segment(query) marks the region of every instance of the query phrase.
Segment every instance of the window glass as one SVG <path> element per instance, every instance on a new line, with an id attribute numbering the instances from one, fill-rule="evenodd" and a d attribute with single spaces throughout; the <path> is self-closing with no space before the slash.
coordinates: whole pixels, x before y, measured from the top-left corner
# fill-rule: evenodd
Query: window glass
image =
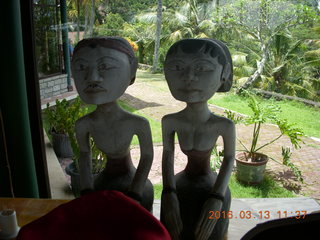
<path id="1" fill-rule="evenodd" d="M 35 44 L 38 72 L 39 78 L 58 73 L 61 73 L 62 59 L 62 53 L 61 38 L 59 22 L 60 16 L 59 6 L 58 1 L 54 0 L 34 0 L 34 14 Z"/>

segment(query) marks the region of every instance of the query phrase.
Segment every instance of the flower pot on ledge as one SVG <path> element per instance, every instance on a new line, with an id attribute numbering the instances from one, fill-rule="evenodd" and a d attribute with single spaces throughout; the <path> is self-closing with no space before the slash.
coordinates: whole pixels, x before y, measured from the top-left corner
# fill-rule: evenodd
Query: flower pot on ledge
<path id="1" fill-rule="evenodd" d="M 238 180 L 243 183 L 251 185 L 255 185 L 261 183 L 264 177 L 264 176 L 266 165 L 268 161 L 268 156 L 265 155 L 260 153 L 253 153 L 241 152 L 236 155 L 236 163 L 237 167 L 236 174 Z"/>
<path id="2" fill-rule="evenodd" d="M 67 134 L 63 134 L 57 133 L 53 131 L 50 131 L 50 133 L 52 137 L 52 143 L 54 151 L 57 157 L 61 158 L 65 158 L 72 157 L 73 155 L 73 153 L 69 137 Z"/>

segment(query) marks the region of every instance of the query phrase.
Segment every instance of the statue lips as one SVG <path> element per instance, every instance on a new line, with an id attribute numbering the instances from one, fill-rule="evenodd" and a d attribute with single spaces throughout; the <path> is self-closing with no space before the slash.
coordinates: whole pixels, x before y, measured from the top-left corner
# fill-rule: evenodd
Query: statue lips
<path id="1" fill-rule="evenodd" d="M 202 91 L 200 89 L 190 88 L 182 88 L 184 89 L 179 89 L 179 91 L 187 93 L 191 93 L 200 92 Z"/>
<path id="2" fill-rule="evenodd" d="M 89 84 L 84 90 L 85 93 L 95 93 L 107 91 L 106 89 L 97 84 Z"/>

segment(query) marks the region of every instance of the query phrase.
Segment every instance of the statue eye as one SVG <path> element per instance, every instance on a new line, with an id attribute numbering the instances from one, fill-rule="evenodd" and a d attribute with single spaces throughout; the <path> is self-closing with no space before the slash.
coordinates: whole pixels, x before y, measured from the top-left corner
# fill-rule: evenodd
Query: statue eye
<path id="1" fill-rule="evenodd" d="M 184 69 L 184 67 L 182 65 L 178 64 L 173 64 L 169 69 L 173 71 L 183 71 Z"/>
<path id="2" fill-rule="evenodd" d="M 98 71 L 102 72 L 103 71 L 109 70 L 115 68 L 117 68 L 117 66 L 113 64 L 106 63 L 102 63 L 98 65 Z"/>
<path id="3" fill-rule="evenodd" d="M 83 64 L 79 64 L 78 66 L 78 70 L 82 71 L 86 70 L 86 68 L 88 67 Z"/>
<path id="4" fill-rule="evenodd" d="M 100 64 L 98 67 L 99 72 L 100 71 L 103 71 L 108 69 L 106 64 Z"/>
<path id="5" fill-rule="evenodd" d="M 215 68 L 211 65 L 207 64 L 199 64 L 195 66 L 195 71 L 202 72 L 213 71 L 214 69 Z"/>

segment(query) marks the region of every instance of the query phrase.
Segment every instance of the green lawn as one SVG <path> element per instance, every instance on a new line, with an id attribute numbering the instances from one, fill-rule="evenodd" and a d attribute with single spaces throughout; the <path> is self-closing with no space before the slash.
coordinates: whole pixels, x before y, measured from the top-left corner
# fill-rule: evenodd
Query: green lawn
<path id="1" fill-rule="evenodd" d="M 231 191 L 232 198 L 285 198 L 296 197 L 296 195 L 290 191 L 282 187 L 277 183 L 270 177 L 266 174 L 264 181 L 258 185 L 254 186 L 245 185 L 240 183 L 236 180 L 234 173 L 230 178 L 229 187 Z M 162 190 L 162 184 L 154 184 L 154 191 L 155 199 L 160 199 Z"/>
<path id="2" fill-rule="evenodd" d="M 272 103 L 278 105 L 282 110 L 279 114 L 280 117 L 288 120 L 288 122 L 296 124 L 296 126 L 302 129 L 305 135 L 320 138 L 320 127 L 319 129 L 320 121 L 320 109 L 318 108 L 307 106 L 304 104 L 295 101 L 291 101 L 287 100 L 277 101 L 273 99 L 263 99 L 259 97 L 258 98 L 264 106 Z M 246 98 L 242 97 L 230 92 L 231 93 L 219 93 L 212 97 L 209 101 L 209 103 L 238 112 L 244 114 L 250 114 L 251 111 L 247 104 Z"/>

